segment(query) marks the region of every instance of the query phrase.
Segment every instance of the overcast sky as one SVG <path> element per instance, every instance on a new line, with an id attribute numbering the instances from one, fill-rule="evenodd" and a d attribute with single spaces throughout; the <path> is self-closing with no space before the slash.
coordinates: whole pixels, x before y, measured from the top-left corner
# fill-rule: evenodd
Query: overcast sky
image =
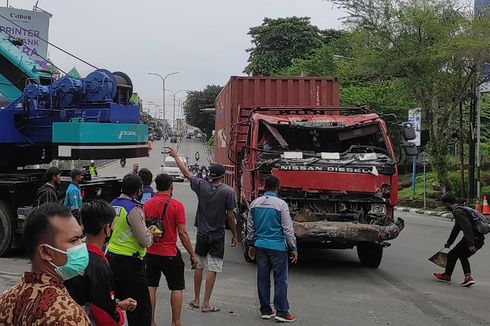
<path id="1" fill-rule="evenodd" d="M 138 0 L 39 0 L 39 7 L 51 13 L 49 41 L 77 55 L 98 67 L 114 71 L 119 70 L 128 74 L 132 79 L 135 89 L 143 99 L 145 105 L 149 100 L 161 102 L 161 81 L 158 77 L 146 75 L 149 71 L 165 75 L 176 70 L 180 73 L 167 79 L 166 88 L 173 90 L 187 89 L 194 90 L 201 90 L 208 84 L 225 84 L 231 75 L 241 75 L 247 61 L 248 55 L 245 51 L 251 44 L 247 33 L 250 27 L 260 25 L 264 17 L 309 16 L 313 23 L 321 28 L 340 28 L 339 18 L 344 14 L 328 2 L 321 0 Z M 74 66 L 84 75 L 91 71 L 90 67 L 50 47 L 48 56 L 65 71 Z M 31 9 L 36 0 L 10 0 L 10 5 L 18 8 Z M 167 97 L 167 111 L 170 111 L 171 97 Z M 5 5 L 6 0 L 0 0 L 0 5 Z"/>

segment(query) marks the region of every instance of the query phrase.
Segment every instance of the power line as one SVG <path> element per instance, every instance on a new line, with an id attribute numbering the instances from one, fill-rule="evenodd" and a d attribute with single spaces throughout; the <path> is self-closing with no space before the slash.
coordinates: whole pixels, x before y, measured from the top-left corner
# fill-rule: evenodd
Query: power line
<path id="1" fill-rule="evenodd" d="M 99 68 L 86 61 L 75 55 L 61 48 L 37 35 L 35 35 L 35 37 L 52 46 L 66 54 L 90 66 L 95 69 L 99 69 Z M 12 24 L 20 28 L 25 32 L 29 32 L 29 31 L 20 25 L 10 20 L 4 16 L 0 14 L 0 17 Z"/>

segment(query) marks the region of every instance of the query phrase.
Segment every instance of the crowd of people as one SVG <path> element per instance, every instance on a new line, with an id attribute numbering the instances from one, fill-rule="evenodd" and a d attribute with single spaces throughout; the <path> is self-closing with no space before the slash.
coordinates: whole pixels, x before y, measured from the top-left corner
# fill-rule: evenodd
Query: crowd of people
<path id="1" fill-rule="evenodd" d="M 150 171 L 137 165 L 122 180 L 121 194 L 110 203 L 100 200 L 82 203 L 80 192 L 81 170 L 71 170 L 71 180 L 62 206 L 58 201 L 56 189 L 60 183 L 61 171 L 53 166 L 46 171 L 47 183 L 38 190 L 38 206 L 27 217 L 24 227 L 24 240 L 27 253 L 32 263 L 30 272 L 25 272 L 21 282 L 0 295 L 0 325 L 123 325 L 126 318 L 129 325 L 156 325 L 157 291 L 163 273 L 170 293 L 171 325 L 176 326 L 182 325 L 183 292 L 185 288 L 185 263 L 177 243 L 178 238 L 190 257 L 190 264 L 194 272 L 194 297 L 188 304 L 193 308 L 209 314 L 221 309 L 210 302 L 217 276 L 222 271 L 225 249 L 225 226 L 227 222 L 232 235 L 230 244 L 233 248 L 238 242 L 235 211 L 236 201 L 234 190 L 224 183 L 225 168 L 218 164 L 211 165 L 207 179 L 199 178 L 188 169 L 174 149 L 168 152 L 190 183 L 190 187 L 197 197 L 197 211 L 194 225 L 197 229 L 196 242 L 193 248 L 186 226 L 185 206 L 173 196 L 173 179 L 163 172 L 154 178 Z M 257 262 L 257 285 L 261 319 L 275 319 L 280 322 L 294 322 L 295 318 L 289 311 L 289 303 L 287 298 L 289 261 L 296 263 L 298 259 L 297 245 L 288 204 L 277 196 L 281 181 L 273 175 L 264 180 L 264 194 L 252 202 L 247 220 L 248 255 Z M 461 230 L 465 236 L 449 253 L 445 273 L 433 273 L 438 280 L 449 282 L 457 259 L 461 261 L 465 275 L 462 285 L 468 287 L 474 284 L 468 259 L 483 246 L 484 236 L 475 229 L 465 209 L 457 205 L 455 196 L 447 194 L 441 200 L 455 214 L 455 225 L 446 245 L 449 249 Z M 274 297 L 271 305 L 271 273 L 274 281 Z M 205 272 L 204 294 L 200 295 Z M 156 190 L 151 186 L 154 181 Z"/>
<path id="2" fill-rule="evenodd" d="M 210 303 L 217 275 L 222 272 L 225 247 L 225 223 L 229 226 L 232 235 L 230 244 L 233 248 L 238 242 L 235 211 L 236 201 L 234 190 L 223 183 L 226 168 L 217 164 L 211 165 L 206 179 L 196 176 L 188 169 L 174 149 L 170 153 L 198 198 L 197 211 L 194 225 L 197 229 L 196 244 L 193 248 L 186 226 L 185 206 L 173 196 L 173 180 L 168 174 L 159 174 L 154 179 L 150 171 L 135 164 L 131 172 L 123 178 L 120 196 L 111 202 L 96 200 L 82 204 L 79 184 L 83 174 L 77 169 L 71 171 L 71 182 L 61 205 L 57 191 L 61 181 L 61 171 L 53 166 L 46 171 L 47 183 L 39 189 L 37 206 L 27 218 L 24 230 L 26 249 L 32 264 L 31 271 L 24 274 L 21 282 L 0 295 L 0 306 L 6 307 L 0 311 L 0 325 L 39 325 L 52 324 L 75 325 L 123 325 L 126 319 L 129 325 L 156 325 L 157 291 L 163 273 L 170 293 L 171 325 L 182 325 L 183 292 L 185 288 L 185 263 L 177 243 L 178 238 L 190 257 L 190 265 L 194 271 L 194 296 L 189 306 L 204 313 L 218 312 L 221 308 Z M 296 243 L 287 204 L 274 195 L 279 186 L 278 180 L 273 177 L 265 183 L 268 191 L 264 196 L 265 201 L 271 200 L 275 206 L 269 210 L 253 209 L 249 223 L 258 226 L 253 238 L 248 239 L 251 245 L 256 245 L 260 279 L 259 288 L 262 319 L 275 318 L 280 321 L 294 321 L 287 304 L 287 247 L 293 251 L 293 263 L 297 260 Z M 270 304 L 270 275 L 272 271 L 277 282 L 273 309 Z M 203 295 L 201 290 L 204 277 L 205 283 Z M 155 182 L 155 191 L 150 185 Z"/>

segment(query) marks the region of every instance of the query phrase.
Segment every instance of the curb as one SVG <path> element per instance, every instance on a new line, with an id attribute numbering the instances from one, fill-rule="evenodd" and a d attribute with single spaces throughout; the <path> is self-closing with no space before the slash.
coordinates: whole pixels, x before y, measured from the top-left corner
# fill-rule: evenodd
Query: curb
<path id="1" fill-rule="evenodd" d="M 440 217 L 453 220 L 453 214 L 449 212 L 445 212 L 429 210 L 414 208 L 397 206 L 395 209 L 397 211 L 413 213 L 418 214 L 433 216 Z"/>

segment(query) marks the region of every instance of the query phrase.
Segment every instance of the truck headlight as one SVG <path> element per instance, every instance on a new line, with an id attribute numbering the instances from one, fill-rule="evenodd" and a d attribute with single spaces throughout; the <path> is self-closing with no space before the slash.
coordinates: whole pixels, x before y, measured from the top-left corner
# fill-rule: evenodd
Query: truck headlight
<path id="1" fill-rule="evenodd" d="M 386 215 L 386 206 L 381 204 L 373 204 L 372 203 L 371 208 L 368 214 L 371 215 L 383 216 Z"/>

